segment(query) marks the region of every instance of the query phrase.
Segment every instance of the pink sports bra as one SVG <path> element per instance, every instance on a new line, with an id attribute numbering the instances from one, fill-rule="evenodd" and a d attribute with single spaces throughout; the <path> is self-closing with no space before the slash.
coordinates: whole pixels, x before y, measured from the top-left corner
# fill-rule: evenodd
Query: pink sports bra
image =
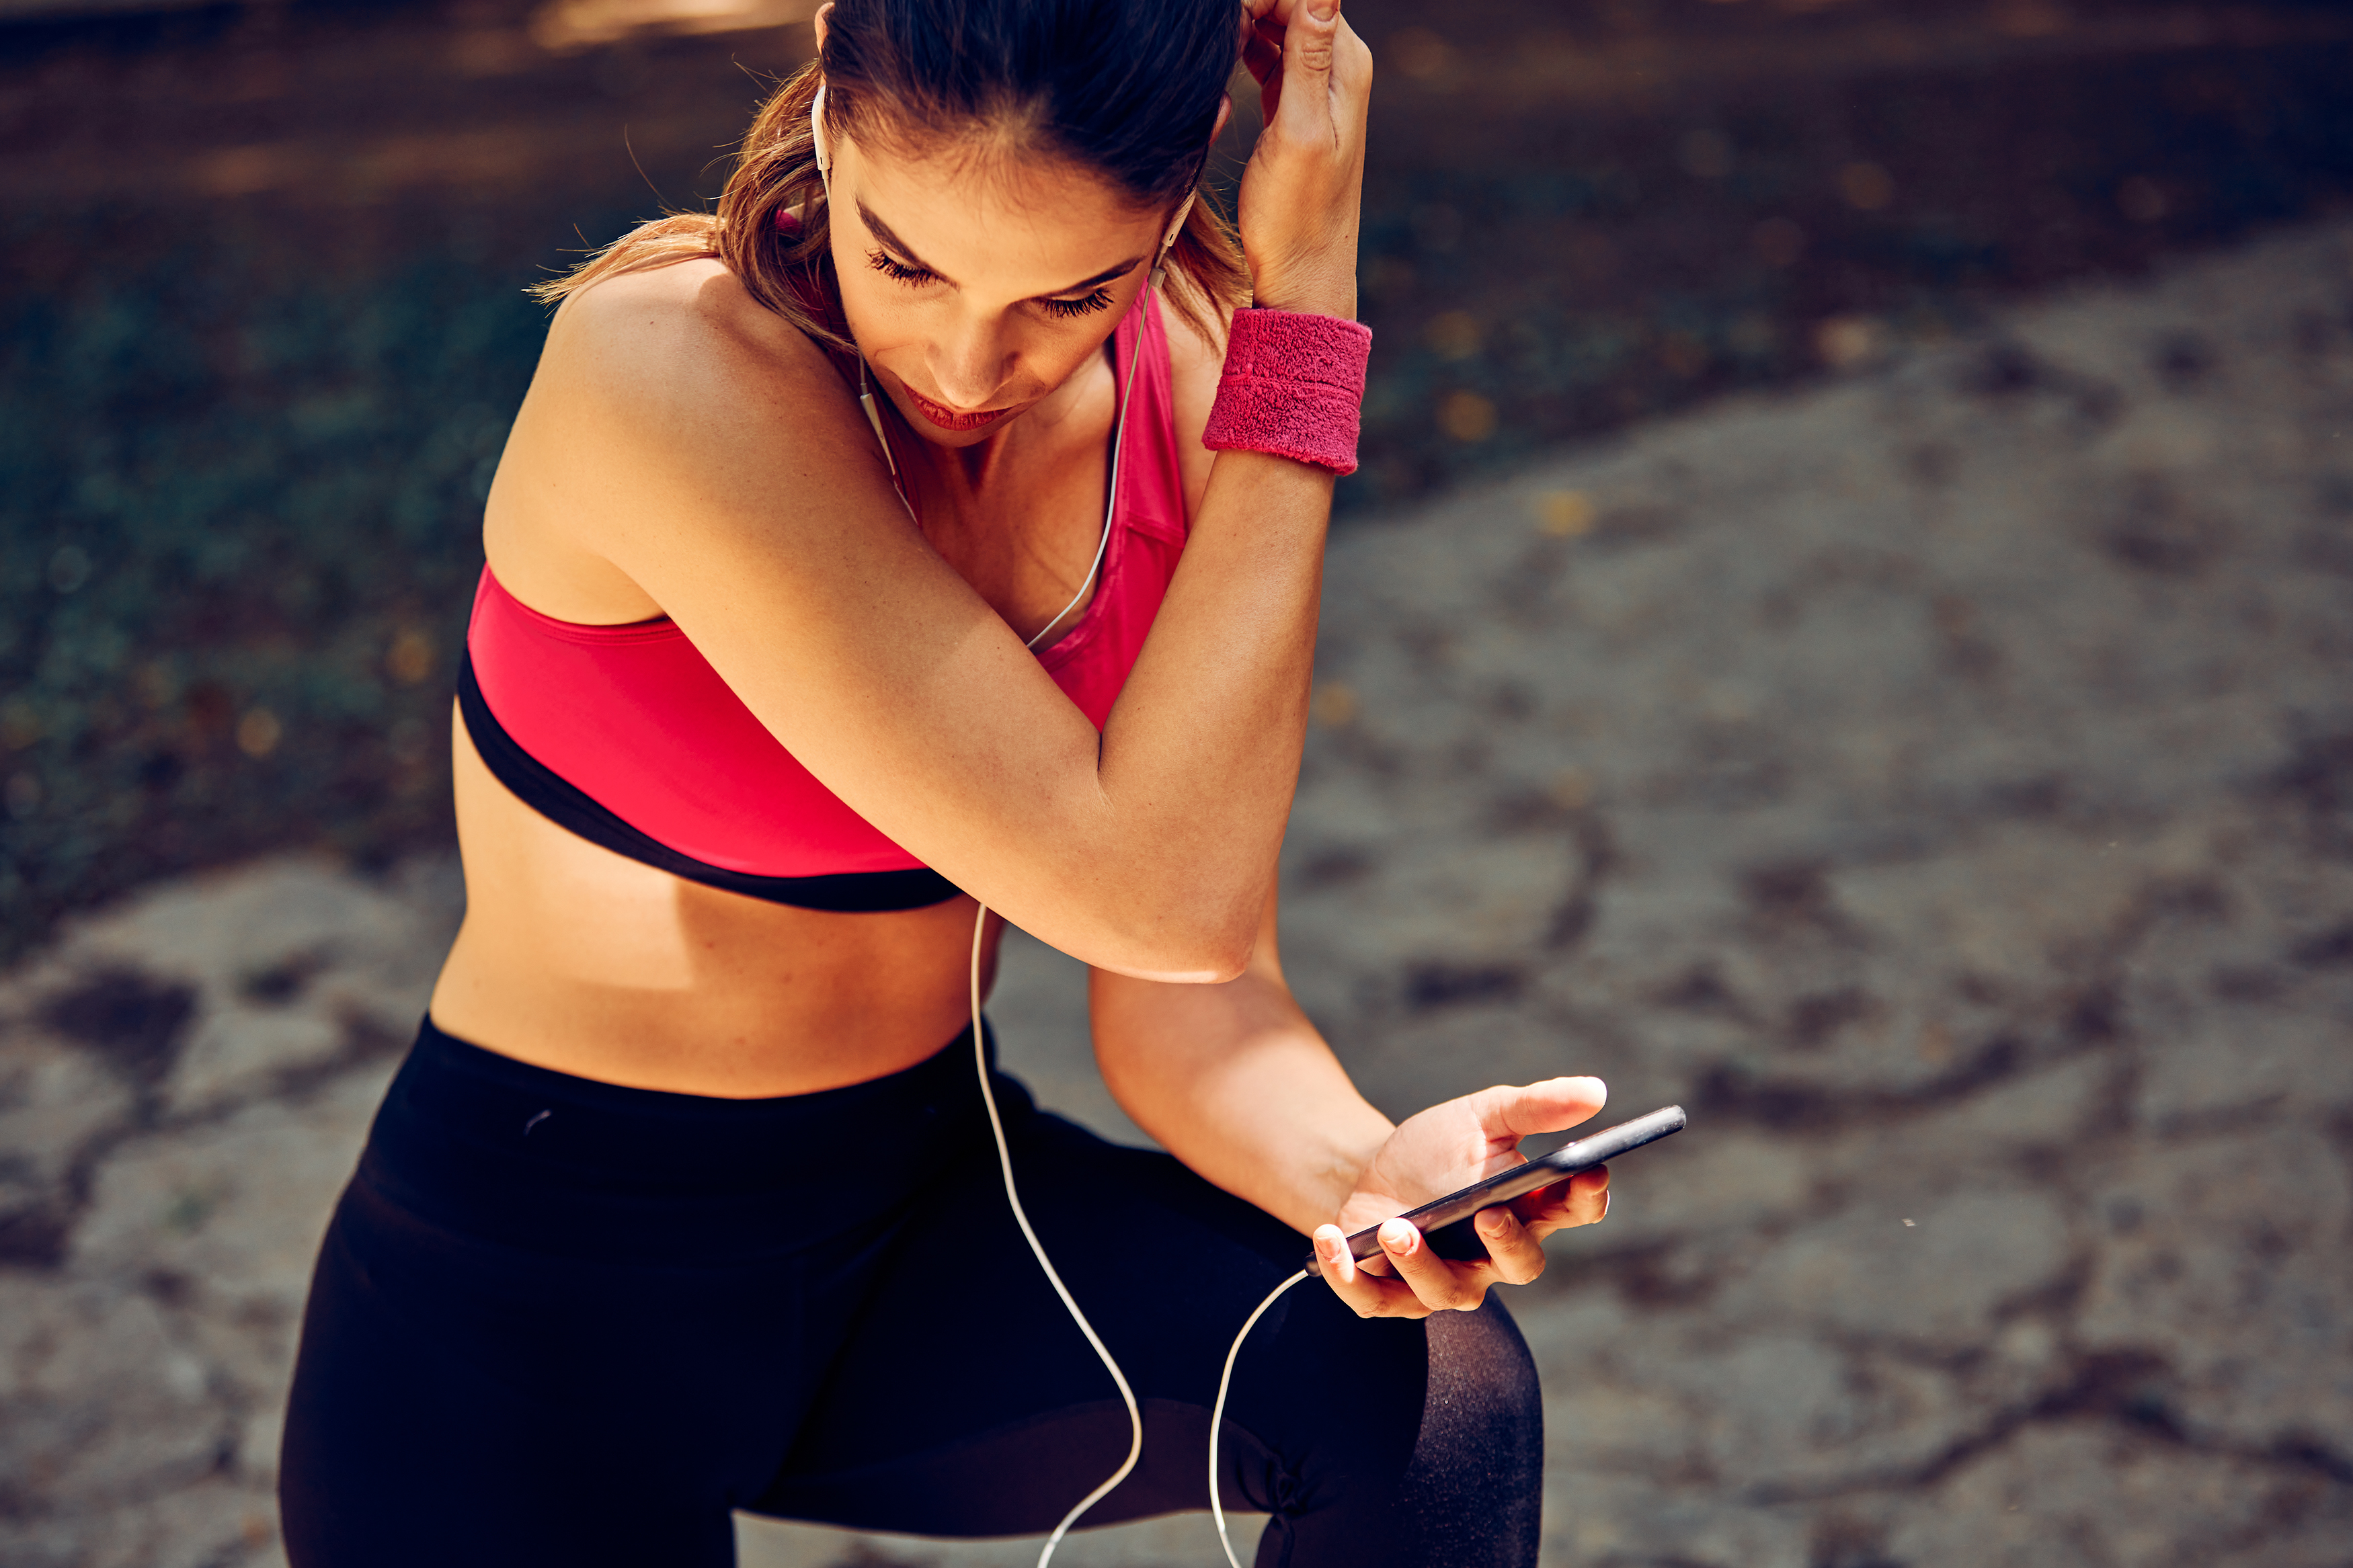
<path id="1" fill-rule="evenodd" d="M 486 566 L 479 584 L 458 684 L 460 710 L 474 746 L 496 778 L 546 817 L 594 842 L 689 879 L 781 903 L 830 910 L 881 910 L 927 907 L 958 891 L 827 790 L 751 713 L 674 623 L 666 617 L 622 626 L 586 626 L 553 619 L 516 601 Z M 1114 385 L 1126 385 L 1130 356 L 1138 356 L 1105 556 L 1093 598 L 1070 630 L 1036 656 L 1053 679 L 1099 729 L 1105 721 L 1149 630 L 1186 541 L 1187 526 L 1174 420 L 1168 343 L 1157 298 L 1149 291 L 1113 334 Z"/>

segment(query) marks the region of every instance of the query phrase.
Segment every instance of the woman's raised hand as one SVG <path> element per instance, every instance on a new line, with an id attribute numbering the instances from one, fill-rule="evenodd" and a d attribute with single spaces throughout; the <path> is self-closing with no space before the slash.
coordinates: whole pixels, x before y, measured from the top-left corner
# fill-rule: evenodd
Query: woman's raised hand
<path id="1" fill-rule="evenodd" d="M 1524 1283 L 1537 1278 L 1546 1265 L 1540 1239 L 1553 1231 L 1598 1222 L 1608 1213 L 1608 1169 L 1596 1168 L 1478 1214 L 1472 1223 L 1489 1256 L 1471 1262 L 1438 1258 L 1414 1226 L 1392 1216 L 1525 1161 L 1516 1149 L 1522 1137 L 1576 1126 L 1601 1110 L 1607 1090 L 1597 1078 L 1559 1078 L 1532 1085 L 1493 1088 L 1428 1109 L 1398 1125 L 1367 1166 L 1334 1224 L 1319 1227 L 1313 1237 L 1324 1280 L 1361 1316 L 1420 1318 L 1440 1310 L 1474 1310 L 1493 1283 Z M 1347 1234 L 1382 1221 L 1382 1255 L 1356 1264 L 1345 1246 Z"/>
<path id="2" fill-rule="evenodd" d="M 1353 318 L 1366 113 L 1372 73 L 1371 52 L 1341 16 L 1340 0 L 1243 0 L 1244 60 L 1261 88 L 1265 123 L 1244 172 L 1239 197 L 1239 227 L 1258 306 Z"/>

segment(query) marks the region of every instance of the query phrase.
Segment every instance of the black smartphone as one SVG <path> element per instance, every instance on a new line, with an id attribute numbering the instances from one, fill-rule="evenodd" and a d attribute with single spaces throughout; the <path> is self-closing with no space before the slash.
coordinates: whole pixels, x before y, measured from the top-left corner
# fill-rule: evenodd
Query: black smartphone
<path id="1" fill-rule="evenodd" d="M 1472 1261 L 1488 1254 L 1472 1222 L 1478 1211 L 1503 1204 L 1682 1130 L 1687 1122 L 1682 1107 L 1671 1105 L 1570 1142 L 1546 1154 L 1500 1173 L 1399 1215 L 1416 1226 L 1438 1257 Z M 1350 1253 L 1360 1261 L 1380 1253 L 1377 1224 L 1346 1238 Z M 1321 1277 L 1321 1265 L 1312 1248 L 1304 1268 L 1309 1275 Z"/>

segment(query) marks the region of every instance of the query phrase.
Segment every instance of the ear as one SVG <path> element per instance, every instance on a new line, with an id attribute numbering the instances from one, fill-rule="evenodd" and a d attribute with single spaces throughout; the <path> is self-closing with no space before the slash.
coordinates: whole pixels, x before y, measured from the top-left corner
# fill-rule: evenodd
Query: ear
<path id="1" fill-rule="evenodd" d="M 828 32 L 830 13 L 833 8 L 833 0 L 826 0 L 825 4 L 819 6 L 812 17 L 817 49 L 821 55 Z"/>
<path id="2" fill-rule="evenodd" d="M 1227 124 L 1232 110 L 1233 101 L 1229 93 L 1223 93 L 1221 98 L 1210 140 L 1213 144 Z M 818 34 L 821 47 L 823 33 L 821 20 Z M 830 9 L 831 0 L 828 0 L 827 10 Z"/>

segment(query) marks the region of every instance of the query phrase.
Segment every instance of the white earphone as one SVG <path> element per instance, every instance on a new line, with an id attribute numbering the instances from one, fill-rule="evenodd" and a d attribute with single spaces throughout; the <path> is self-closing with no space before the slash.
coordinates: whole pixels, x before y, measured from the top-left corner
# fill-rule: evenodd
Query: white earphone
<path id="1" fill-rule="evenodd" d="M 1041 1549 L 1038 1568 L 1046 1568 L 1064 1535 L 1093 1505 L 1127 1478 L 1140 1459 L 1144 1439 L 1141 1412 L 1131 1385 L 1056 1270 L 1030 1225 L 1018 1192 L 1009 1151 L 990 1082 L 983 1020 L 981 978 L 987 906 L 976 906 L 970 971 L 971 1032 L 981 1092 L 997 1148 L 1004 1187 L 1016 1222 L 1047 1279 L 1114 1382 L 1131 1421 L 1131 1447 L 1119 1468 L 1076 1504 L 1057 1525 Z M 1124 437 L 1135 367 L 1142 356 L 1140 342 L 1131 353 L 1113 438 L 1109 501 L 1095 556 L 1075 595 L 1025 646 L 1034 648 L 1082 603 L 1101 572 L 1115 518 Z M 1224 1364 L 1212 1417 L 1208 1453 L 1209 1500 L 1228 1563 L 1239 1568 L 1218 1494 L 1217 1426 L 1222 1416 L 1236 1357 L 1247 1334 L 1279 1295 L 1309 1277 L 1303 1270 L 1288 1277 L 1251 1313 L 1236 1338 Z M 820 183 L 829 201 L 830 158 L 823 120 L 826 87 L 821 82 L 811 101 L 810 119 L 812 146 Z M 1196 196 L 1188 193 L 1167 227 L 1147 279 L 1146 292 L 1159 290 L 1165 279 L 1165 262 L 1192 209 Z M 860 399 L 905 503 L 907 499 L 868 380 L 867 365 L 860 353 Z"/>
<path id="2" fill-rule="evenodd" d="M 814 155 L 821 183 L 829 198 L 829 176 L 830 160 L 823 121 L 823 109 L 827 89 L 821 81 L 813 96 L 810 111 L 810 123 Z"/>
<path id="3" fill-rule="evenodd" d="M 1131 353 L 1126 383 L 1122 388 L 1113 438 L 1109 502 L 1094 560 L 1074 595 L 1025 646 L 1033 649 L 1080 605 L 1095 581 L 1106 553 L 1115 513 L 1124 426 L 1131 401 L 1134 374 L 1141 353 Z M 871 387 L 868 367 L 861 353 L 859 357 L 860 375 L 859 402 L 875 433 L 890 471 L 905 501 L 905 490 Z M 828 200 L 831 160 L 823 115 L 827 88 L 821 81 L 812 97 L 809 118 L 813 154 L 823 190 Z M 1146 292 L 1160 290 L 1165 279 L 1165 258 L 1178 237 L 1198 196 L 1189 192 L 1176 212 L 1166 232 L 1147 279 Z"/>
<path id="4" fill-rule="evenodd" d="M 811 99 L 810 123 L 813 153 L 821 185 L 829 198 L 830 154 L 826 137 L 823 112 L 827 89 L 821 82 Z M 1162 239 L 1147 285 L 1156 290 L 1165 279 L 1165 259 L 1179 236 L 1197 198 L 1197 193 L 1189 193 L 1178 207 Z"/>

